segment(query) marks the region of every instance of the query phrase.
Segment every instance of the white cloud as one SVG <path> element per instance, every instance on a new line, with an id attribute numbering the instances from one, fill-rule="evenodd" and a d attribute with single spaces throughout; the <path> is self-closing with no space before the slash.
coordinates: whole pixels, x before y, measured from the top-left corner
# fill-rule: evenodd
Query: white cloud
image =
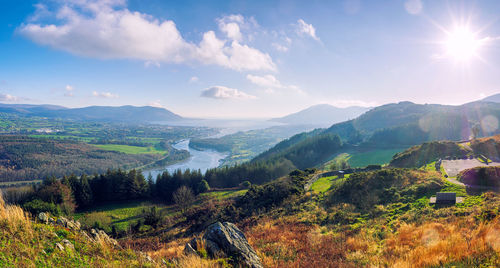
<path id="1" fill-rule="evenodd" d="M 108 98 L 119 98 L 119 95 L 108 92 L 101 92 L 93 91 L 92 95 L 95 97 Z"/>
<path id="2" fill-rule="evenodd" d="M 9 102 L 15 102 L 20 100 L 20 98 L 19 97 L 8 94 L 4 94 L 0 93 L 0 101 Z"/>
<path id="3" fill-rule="evenodd" d="M 66 85 L 65 88 L 64 96 L 67 97 L 74 97 L 74 87 L 70 85 Z"/>
<path id="4" fill-rule="evenodd" d="M 245 77 L 250 81 L 250 82 L 261 87 L 266 89 L 266 93 L 276 93 L 277 88 L 278 89 L 285 89 L 293 91 L 298 94 L 305 95 L 306 93 L 297 86 L 293 85 L 283 85 L 275 76 L 271 75 L 262 75 L 264 76 L 250 75 L 250 74 Z"/>
<path id="5" fill-rule="evenodd" d="M 315 27 L 311 24 L 307 24 L 304 20 L 300 19 L 296 22 L 298 23 L 297 26 L 296 30 L 299 35 L 307 35 L 318 41 L 320 41 L 320 40 L 316 35 L 316 31 Z"/>
<path id="6" fill-rule="evenodd" d="M 248 74 L 246 77 L 249 81 L 261 87 L 274 88 L 283 88 L 283 86 L 280 82 L 280 81 L 276 79 L 273 75 L 266 75 L 262 76 L 252 75 Z"/>
<path id="7" fill-rule="evenodd" d="M 337 107 L 342 108 L 353 106 L 370 107 L 374 107 L 378 105 L 377 102 L 368 102 L 360 100 L 334 100 L 328 103 L 330 104 Z"/>
<path id="8" fill-rule="evenodd" d="M 157 100 L 153 101 L 147 104 L 150 106 L 158 108 L 164 108 L 166 107 L 162 105 L 160 101 L 161 100 Z"/>
<path id="9" fill-rule="evenodd" d="M 219 25 L 219 30 L 220 28 L 221 32 L 225 33 L 228 38 L 232 40 L 241 41 L 242 39 L 242 34 L 240 30 L 240 25 L 244 25 L 244 18 L 243 16 L 238 14 L 239 15 L 231 15 L 222 17 L 217 20 Z"/>
<path id="10" fill-rule="evenodd" d="M 189 79 L 189 83 L 195 83 L 199 81 L 199 78 L 197 76 L 193 76 Z"/>
<path id="11" fill-rule="evenodd" d="M 423 7 L 423 4 L 421 0 L 407 0 L 404 5 L 407 12 L 413 15 L 417 15 L 418 14 L 422 11 Z"/>
<path id="12" fill-rule="evenodd" d="M 282 45 L 278 43 L 272 43 L 272 46 L 277 50 L 281 52 L 287 52 L 289 48 L 286 46 Z"/>
<path id="13" fill-rule="evenodd" d="M 201 96 L 204 97 L 218 99 L 256 99 L 256 96 L 250 95 L 239 90 L 222 86 L 213 86 L 211 87 L 206 89 L 202 91 Z"/>
<path id="14" fill-rule="evenodd" d="M 124 1 L 73 0 L 62 4 L 53 15 L 48 17 L 57 24 L 42 24 L 39 18 L 34 21 L 22 25 L 17 29 L 19 33 L 37 43 L 82 56 L 104 59 L 135 59 L 145 61 L 147 65 L 163 63 L 181 63 L 198 62 L 202 64 L 213 64 L 236 70 L 275 70 L 276 66 L 269 55 L 258 50 L 241 43 L 240 20 L 244 20 L 241 15 L 234 15 L 223 18 L 224 22 L 221 29 L 231 40 L 219 40 L 213 31 L 207 31 L 199 45 L 189 42 L 184 39 L 172 20 L 159 20 L 147 14 L 128 10 Z"/>

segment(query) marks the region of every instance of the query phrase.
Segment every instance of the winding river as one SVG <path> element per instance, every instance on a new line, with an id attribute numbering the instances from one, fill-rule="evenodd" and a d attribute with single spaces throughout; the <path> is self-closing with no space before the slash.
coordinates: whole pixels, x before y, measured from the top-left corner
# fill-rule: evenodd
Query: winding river
<path id="1" fill-rule="evenodd" d="M 157 176 L 165 171 L 169 171 L 171 173 L 178 169 L 185 170 L 187 169 L 196 170 L 200 169 L 203 174 L 207 169 L 214 168 L 219 166 L 221 160 L 225 158 L 228 154 L 219 152 L 212 150 L 197 150 L 189 147 L 189 139 L 186 140 L 183 140 L 173 145 L 174 148 L 180 150 L 186 150 L 191 154 L 190 158 L 184 161 L 174 164 L 159 168 L 145 170 L 141 173 L 147 178 L 151 174 L 155 180 Z"/>

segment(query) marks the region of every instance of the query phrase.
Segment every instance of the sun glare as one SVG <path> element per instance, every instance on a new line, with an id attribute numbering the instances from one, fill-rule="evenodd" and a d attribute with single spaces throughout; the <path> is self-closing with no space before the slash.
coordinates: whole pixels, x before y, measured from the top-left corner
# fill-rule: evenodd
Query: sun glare
<path id="1" fill-rule="evenodd" d="M 478 57 L 478 51 L 482 44 L 482 40 L 477 38 L 476 34 L 467 27 L 457 27 L 452 31 L 448 33 L 447 40 L 445 41 L 445 45 L 447 56 L 455 60 L 460 61 L 467 61 L 475 57 Z"/>

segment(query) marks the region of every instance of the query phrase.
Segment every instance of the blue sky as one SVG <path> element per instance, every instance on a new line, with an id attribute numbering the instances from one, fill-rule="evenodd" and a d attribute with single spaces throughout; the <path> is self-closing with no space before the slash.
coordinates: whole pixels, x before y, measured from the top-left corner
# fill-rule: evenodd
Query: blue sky
<path id="1" fill-rule="evenodd" d="M 282 116 L 321 102 L 343 107 L 353 105 L 372 106 L 405 100 L 421 103 L 461 104 L 500 92 L 500 1 L 435 1 L 415 0 L 381 1 L 348 0 L 330 1 L 160 1 L 130 0 L 14 1 L 0 0 L 0 103 L 44 103 L 75 107 L 94 105 L 151 105 L 164 107 L 184 116 L 247 118 Z"/>

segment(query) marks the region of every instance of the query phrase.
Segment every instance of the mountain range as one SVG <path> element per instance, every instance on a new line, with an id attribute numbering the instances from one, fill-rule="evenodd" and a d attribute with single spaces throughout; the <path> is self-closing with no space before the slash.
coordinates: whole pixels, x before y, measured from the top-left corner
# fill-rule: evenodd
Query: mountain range
<path id="1" fill-rule="evenodd" d="M 140 107 L 127 105 L 128 106 L 111 107 L 113 106 L 92 106 L 80 108 L 68 108 L 60 106 L 50 105 L 38 105 L 16 104 L 0 104 L 0 112 L 14 114 L 24 116 L 33 116 L 76 120 L 99 121 L 122 122 L 147 122 L 170 121 L 178 121 L 184 118 L 166 109 L 162 108 L 147 106 Z"/>
<path id="2" fill-rule="evenodd" d="M 355 118 L 362 114 L 371 108 L 364 107 L 354 106 L 343 108 L 336 107 L 328 104 L 318 104 L 320 105 L 315 105 L 295 113 L 290 114 L 283 117 L 270 119 L 271 121 L 290 124 L 297 125 L 308 125 L 329 126 L 333 124 Z"/>

